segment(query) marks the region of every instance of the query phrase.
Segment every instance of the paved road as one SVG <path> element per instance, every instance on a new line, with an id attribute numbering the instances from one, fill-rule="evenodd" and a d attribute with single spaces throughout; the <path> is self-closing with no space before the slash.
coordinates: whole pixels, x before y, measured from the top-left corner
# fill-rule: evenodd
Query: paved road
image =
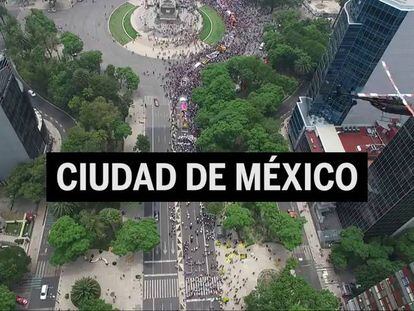
<path id="1" fill-rule="evenodd" d="M 219 309 L 219 303 L 216 299 L 219 295 L 218 291 L 221 287 L 220 279 L 216 268 L 217 264 L 215 251 L 214 238 L 214 220 L 203 213 L 199 202 L 181 202 L 180 205 L 183 228 L 184 262 L 186 305 L 188 310 L 202 310 Z"/>
<path id="2" fill-rule="evenodd" d="M 35 273 L 29 274 L 15 287 L 16 293 L 28 298 L 29 302 L 28 308 L 32 310 L 47 309 L 52 309 L 55 305 L 55 298 L 57 294 L 60 272 L 60 268 L 55 267 L 50 264 L 49 261 L 52 251 L 47 242 L 48 234 L 51 227 L 55 220 L 51 214 L 47 212 L 43 220 L 44 226 L 43 234 L 39 251 L 39 255 Z M 49 285 L 48 295 L 46 300 L 40 300 L 40 294 L 41 286 L 45 284 Z"/>
<path id="3" fill-rule="evenodd" d="M 293 251 L 294 256 L 298 259 L 299 264 L 297 268 L 295 269 L 297 274 L 303 277 L 312 287 L 317 289 L 321 289 L 321 285 L 319 279 L 317 271 L 306 234 L 303 231 L 303 243 Z M 297 212 L 299 211 L 295 202 L 278 202 L 279 208 L 283 211 L 294 210 Z"/>
<path id="4" fill-rule="evenodd" d="M 173 228 L 174 224 L 170 219 L 174 211 L 173 204 L 164 202 L 146 202 L 144 205 L 144 217 L 154 217 L 158 214 L 158 227 L 160 235 L 160 244 L 152 251 L 144 254 L 144 265 L 143 310 L 175 310 L 179 308 L 178 293 L 177 254 L 176 237 Z M 158 98 L 159 107 L 154 106 L 154 97 L 150 96 L 144 96 L 144 102 L 146 105 L 146 134 L 150 141 L 152 152 L 166 152 L 169 147 L 170 140 L 169 123 L 169 102 L 164 97 Z"/>

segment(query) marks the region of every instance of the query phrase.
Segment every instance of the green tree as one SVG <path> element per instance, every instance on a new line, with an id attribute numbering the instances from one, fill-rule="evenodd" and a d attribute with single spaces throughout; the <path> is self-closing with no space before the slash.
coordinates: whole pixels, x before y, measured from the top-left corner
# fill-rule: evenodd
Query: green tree
<path id="1" fill-rule="evenodd" d="M 363 239 L 363 235 L 362 230 L 356 227 L 352 226 L 345 229 L 341 232 L 341 240 L 339 244 L 335 245 L 332 249 L 331 255 L 331 259 L 335 267 L 339 269 L 343 269 L 346 267 L 350 266 L 354 267 L 358 265 L 363 264 L 369 255 L 368 248 Z"/>
<path id="2" fill-rule="evenodd" d="M 98 51 L 87 51 L 79 54 L 79 57 L 78 62 L 81 68 L 83 68 L 89 71 L 89 72 L 93 72 L 100 73 L 100 66 L 102 62 L 102 52 Z"/>
<path id="3" fill-rule="evenodd" d="M 414 261 L 414 229 L 409 229 L 400 236 L 397 239 L 395 245 L 395 252 L 397 256 L 407 264 L 408 264 Z"/>
<path id="4" fill-rule="evenodd" d="M 93 248 L 106 248 L 109 244 L 111 240 L 112 236 L 110 234 L 108 226 L 103 222 L 101 217 L 97 214 L 96 214 L 95 210 L 87 210 L 85 209 L 81 211 L 77 217 L 78 223 L 86 229 L 88 235 L 91 239 L 92 244 Z"/>
<path id="5" fill-rule="evenodd" d="M 59 218 L 66 215 L 71 217 L 78 213 L 79 212 L 81 208 L 79 204 L 75 202 L 53 202 L 48 204 L 49 208 L 49 209 L 52 214 L 57 218 Z"/>
<path id="6" fill-rule="evenodd" d="M 68 130 L 68 137 L 63 141 L 62 148 L 62 152 L 101 152 L 106 151 L 106 142 L 107 136 L 104 130 L 86 131 L 82 126 L 77 126 Z"/>
<path id="7" fill-rule="evenodd" d="M 7 180 L 6 190 L 8 194 L 13 200 L 19 198 L 24 198 L 32 201 L 33 202 L 37 203 L 44 197 L 45 191 L 45 156 L 40 156 L 34 160 L 29 162 L 17 165 L 11 173 Z"/>
<path id="8" fill-rule="evenodd" d="M 11 291 L 4 285 L 0 284 L 0 310 L 9 311 L 17 310 L 16 309 L 16 301 L 15 294 Z"/>
<path id="9" fill-rule="evenodd" d="M 113 253 L 114 253 L 120 256 L 123 256 L 131 252 L 142 251 L 146 252 L 152 250 L 155 246 L 159 244 L 160 239 L 155 220 L 151 219 L 144 219 L 140 221 L 135 221 L 130 219 L 123 223 L 121 228 L 116 235 L 116 239 L 113 243 Z"/>
<path id="10" fill-rule="evenodd" d="M 147 136 L 142 134 L 138 134 L 137 138 L 136 143 L 133 149 L 134 151 L 143 152 L 149 152 L 151 148 L 150 146 L 150 142 Z"/>
<path id="11" fill-rule="evenodd" d="M 244 299 L 246 306 L 246 310 L 250 311 L 257 310 L 273 310 L 277 309 L 284 310 L 330 310 L 334 311 L 339 310 L 339 300 L 330 291 L 326 290 L 319 291 L 311 287 L 305 280 L 300 277 L 296 277 L 291 274 L 288 267 L 281 272 L 280 276 L 274 276 L 268 281 L 259 281 L 255 289 L 248 295 Z"/>
<path id="12" fill-rule="evenodd" d="M 260 111 L 265 115 L 274 115 L 282 102 L 284 98 L 284 93 L 283 88 L 274 84 L 268 83 L 261 86 L 257 91 L 250 93 L 248 100 Z"/>
<path id="13" fill-rule="evenodd" d="M 78 224 L 70 216 L 63 216 L 56 221 L 51 228 L 48 240 L 49 244 L 54 247 L 54 252 L 51 258 L 51 263 L 54 265 L 60 265 L 75 260 L 79 256 L 84 254 L 90 247 L 92 237 L 88 236 L 86 229 L 82 226 Z"/>
<path id="14" fill-rule="evenodd" d="M 308 55 L 304 55 L 300 57 L 294 62 L 294 68 L 295 72 L 299 75 L 306 75 L 312 72 L 314 68 L 314 64 L 312 61 L 311 57 L 308 56 Z"/>
<path id="15" fill-rule="evenodd" d="M 30 14 L 26 17 L 25 28 L 27 34 L 32 47 L 38 45 L 45 49 L 50 59 L 53 57 L 53 53 L 57 51 L 57 46 L 59 42 L 57 35 L 57 30 L 55 25 L 53 21 L 44 15 L 43 11 L 36 9 L 31 9 Z"/>
<path id="16" fill-rule="evenodd" d="M 302 243 L 302 233 L 303 225 L 305 222 L 303 218 L 293 218 L 287 213 L 280 210 L 276 204 L 272 203 L 257 203 L 259 209 L 261 214 L 261 220 L 264 226 L 267 231 L 267 237 L 279 240 L 287 249 L 292 250 L 298 246 Z"/>
<path id="17" fill-rule="evenodd" d="M 113 309 L 111 304 L 107 303 L 102 299 L 89 299 L 87 300 L 82 302 L 79 307 L 79 311 L 112 311 Z"/>
<path id="18" fill-rule="evenodd" d="M 70 32 L 65 32 L 61 35 L 60 40 L 64 47 L 63 52 L 66 55 L 74 56 L 74 55 L 79 53 L 82 51 L 83 47 L 83 41 L 76 35 Z"/>
<path id="19" fill-rule="evenodd" d="M 104 97 L 97 97 L 93 102 L 83 105 L 80 110 L 79 119 L 80 122 L 87 131 L 95 130 L 97 131 L 102 130 L 106 132 L 107 142 L 110 146 L 114 141 L 125 138 L 127 136 L 131 133 L 131 128 L 123 120 L 118 108 L 111 103 L 106 101 Z"/>
<path id="20" fill-rule="evenodd" d="M 357 282 L 361 285 L 363 289 L 367 289 L 401 269 L 405 265 L 401 262 L 390 261 L 389 259 L 381 258 L 376 259 L 370 259 L 363 265 L 357 267 L 355 271 L 356 275 Z"/>
<path id="21" fill-rule="evenodd" d="M 138 75 L 129 67 L 117 67 L 115 71 L 114 77 L 117 79 L 120 84 L 121 88 L 125 88 L 130 91 L 133 91 L 137 89 L 140 81 Z"/>
<path id="22" fill-rule="evenodd" d="M 94 279 L 90 277 L 83 277 L 75 282 L 71 290 L 71 300 L 73 304 L 77 307 L 79 307 L 91 300 L 96 300 L 100 298 L 101 292 L 101 288 L 98 282 Z"/>
<path id="23" fill-rule="evenodd" d="M 225 211 L 225 218 L 223 222 L 223 227 L 226 229 L 232 229 L 236 230 L 239 235 L 243 228 L 249 227 L 253 225 L 254 221 L 251 215 L 251 211 L 246 208 L 244 208 L 238 203 L 233 203 L 226 206 Z"/>
<path id="24" fill-rule="evenodd" d="M 8 246 L 0 248 L 0 283 L 5 284 L 9 286 L 16 284 L 20 281 L 25 273 L 29 271 L 27 267 L 30 262 L 30 259 L 22 248 L 17 246 Z"/>
<path id="25" fill-rule="evenodd" d="M 224 210 L 225 204 L 222 202 L 207 202 L 205 203 L 206 209 L 206 211 L 211 214 L 218 216 L 221 215 Z"/>
<path id="26" fill-rule="evenodd" d="M 99 218 L 100 218 L 102 222 L 111 227 L 114 234 L 115 234 L 117 230 L 121 227 L 122 223 L 122 216 L 119 210 L 112 208 L 103 208 L 99 213 Z"/>

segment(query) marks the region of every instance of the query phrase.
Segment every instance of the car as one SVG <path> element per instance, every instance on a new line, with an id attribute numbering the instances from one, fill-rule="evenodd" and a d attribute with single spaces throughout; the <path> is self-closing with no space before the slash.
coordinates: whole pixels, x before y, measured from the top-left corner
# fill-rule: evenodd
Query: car
<path id="1" fill-rule="evenodd" d="M 262 42 L 259 47 L 259 50 L 262 51 L 264 49 L 265 45 L 265 44 L 266 43 Z"/>
<path id="2" fill-rule="evenodd" d="M 28 301 L 27 299 L 21 296 L 18 296 L 17 294 L 16 299 L 16 303 L 20 304 L 21 305 L 27 305 Z"/>
<path id="3" fill-rule="evenodd" d="M 155 107 L 159 107 L 159 102 L 157 98 L 154 98 L 154 105 Z"/>
<path id="4" fill-rule="evenodd" d="M 40 295 L 40 300 L 46 300 L 48 291 L 48 286 L 49 285 L 46 284 L 42 285 Z"/>
<path id="5" fill-rule="evenodd" d="M 28 90 L 29 95 L 33 97 L 37 96 L 36 95 L 36 94 L 33 90 L 29 89 L 31 90 Z"/>

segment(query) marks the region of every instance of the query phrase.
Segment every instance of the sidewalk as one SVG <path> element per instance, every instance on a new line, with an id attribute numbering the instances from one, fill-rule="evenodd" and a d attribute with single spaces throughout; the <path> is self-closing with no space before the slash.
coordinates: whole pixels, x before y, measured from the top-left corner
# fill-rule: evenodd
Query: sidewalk
<path id="1" fill-rule="evenodd" d="M 309 208 L 307 204 L 302 202 L 296 202 L 300 215 L 306 219 L 306 223 L 304 225 L 304 231 L 308 240 L 311 252 L 317 271 L 320 283 L 323 289 L 327 289 L 334 293 L 337 297 L 341 298 L 341 291 L 339 287 L 339 278 L 335 272 L 332 264 L 328 261 L 330 253 L 330 249 L 322 249 L 319 241 L 318 237 Z"/>
<path id="2" fill-rule="evenodd" d="M 44 231 L 44 219 L 46 215 L 47 207 L 46 202 L 42 201 L 39 205 L 37 211 L 35 219 L 29 247 L 28 254 L 31 258 L 30 271 L 34 273 L 36 270 L 37 262 L 41 243 Z"/>
<path id="3" fill-rule="evenodd" d="M 144 100 L 138 97 L 135 92 L 132 104 L 129 109 L 128 115 L 125 120 L 131 128 L 132 134 L 127 137 L 124 141 L 124 152 L 133 152 L 133 149 L 136 143 L 137 136 L 140 134 L 145 134 L 145 111 Z"/>

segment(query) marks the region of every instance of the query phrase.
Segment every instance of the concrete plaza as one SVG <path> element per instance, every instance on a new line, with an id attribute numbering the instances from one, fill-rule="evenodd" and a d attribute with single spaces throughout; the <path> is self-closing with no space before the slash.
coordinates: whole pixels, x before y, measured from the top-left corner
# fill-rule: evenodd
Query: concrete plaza
<path id="1" fill-rule="evenodd" d="M 256 286 L 258 277 L 263 270 L 270 269 L 280 271 L 285 265 L 286 261 L 290 256 L 290 252 L 285 249 L 282 245 L 274 243 L 268 243 L 265 245 L 260 245 L 256 244 L 245 248 L 242 244 L 238 244 L 235 248 L 224 244 L 216 243 L 217 257 L 218 264 L 220 268 L 219 270 L 223 281 L 222 290 L 223 288 L 222 299 L 229 298 L 228 302 L 223 304 L 223 309 L 228 310 L 240 310 L 245 308 L 243 297 L 247 296 Z M 240 254 L 247 256 L 245 259 L 241 259 Z"/>
<path id="2" fill-rule="evenodd" d="M 141 309 L 142 293 L 142 260 L 139 259 L 140 254 L 134 254 L 129 256 L 119 257 L 110 252 L 105 251 L 101 254 L 96 250 L 92 250 L 87 253 L 86 259 L 83 257 L 78 258 L 75 262 L 63 265 L 60 277 L 58 292 L 55 308 L 57 310 L 72 310 L 76 309 L 70 299 L 66 299 L 65 295 L 70 293 L 72 286 L 76 280 L 86 277 L 91 277 L 97 280 L 101 287 L 101 298 L 115 307 L 120 310 L 137 310 Z M 91 263 L 90 260 L 92 253 L 94 256 Z"/>

